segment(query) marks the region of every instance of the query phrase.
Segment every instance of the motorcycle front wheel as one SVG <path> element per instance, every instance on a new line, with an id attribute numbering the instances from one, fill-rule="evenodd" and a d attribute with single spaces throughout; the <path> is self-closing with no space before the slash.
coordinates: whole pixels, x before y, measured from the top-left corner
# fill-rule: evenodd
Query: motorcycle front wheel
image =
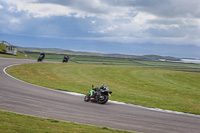
<path id="1" fill-rule="evenodd" d="M 101 104 L 105 104 L 108 100 L 108 95 L 102 95 L 99 100 L 98 102 Z"/>

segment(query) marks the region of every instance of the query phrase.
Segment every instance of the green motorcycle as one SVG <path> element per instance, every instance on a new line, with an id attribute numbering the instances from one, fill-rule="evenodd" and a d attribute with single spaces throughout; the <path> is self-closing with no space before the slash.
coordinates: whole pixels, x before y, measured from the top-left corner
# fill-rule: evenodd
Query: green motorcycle
<path id="1" fill-rule="evenodd" d="M 84 97 L 84 101 L 86 102 L 93 101 L 91 102 L 96 102 L 101 104 L 105 104 L 108 100 L 109 99 L 109 95 L 110 97 L 112 92 L 111 90 L 110 92 L 108 87 L 105 87 L 107 86 L 103 84 L 101 87 L 96 87 L 95 89 L 93 84 L 92 87 L 92 88 L 89 93 L 90 94 L 88 94 Z"/>

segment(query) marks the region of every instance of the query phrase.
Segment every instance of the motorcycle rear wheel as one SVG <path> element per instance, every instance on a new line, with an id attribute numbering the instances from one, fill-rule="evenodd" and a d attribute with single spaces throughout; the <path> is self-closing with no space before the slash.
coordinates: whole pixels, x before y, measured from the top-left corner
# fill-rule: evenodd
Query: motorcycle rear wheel
<path id="1" fill-rule="evenodd" d="M 102 98 L 99 99 L 98 103 L 103 104 L 105 104 L 108 100 L 108 95 L 101 95 L 105 98 L 100 99 Z"/>

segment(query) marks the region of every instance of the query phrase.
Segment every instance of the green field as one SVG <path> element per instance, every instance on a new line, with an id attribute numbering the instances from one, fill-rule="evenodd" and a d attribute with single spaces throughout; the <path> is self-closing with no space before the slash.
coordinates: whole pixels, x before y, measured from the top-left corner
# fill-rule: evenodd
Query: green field
<path id="1" fill-rule="evenodd" d="M 107 84 L 107 85 L 113 93 L 110 99 L 112 100 L 146 106 L 183 112 L 191 113 L 196 114 L 200 114 L 200 73 L 190 72 L 184 72 L 187 71 L 199 71 L 200 65 L 196 64 L 177 63 L 169 62 L 144 61 L 134 60 L 126 60 L 122 59 L 113 61 L 112 65 L 108 65 L 110 58 L 103 58 L 103 60 L 99 59 L 98 63 L 89 62 L 90 57 L 85 58 L 85 63 L 67 63 L 69 64 L 57 63 L 56 64 L 50 63 L 26 64 L 12 67 L 7 70 L 8 73 L 18 78 L 27 82 L 54 89 L 63 90 L 87 94 L 90 89 L 92 84 L 99 86 L 103 83 Z M 95 56 L 94 61 L 97 61 L 96 58 Z M 80 58 L 76 61 L 80 62 Z M 123 61 L 128 64 L 122 63 Z M 130 64 L 127 62 L 131 62 Z"/>
<path id="2" fill-rule="evenodd" d="M 86 56 L 74 55 L 70 55 L 70 58 L 69 63 L 84 64 L 89 64 L 108 65 L 112 65 L 127 66 L 151 68 L 155 68 L 171 70 L 186 71 L 191 71 L 200 72 L 200 64 L 189 63 L 173 62 L 158 61 L 144 60 L 139 60 L 124 58 L 118 58 L 104 57 Z M 46 54 L 44 61 L 45 60 L 58 62 L 62 62 L 63 56 L 65 55 L 59 54 Z M 32 53 L 27 53 L 29 56 L 30 57 L 36 60 L 39 56 L 40 53 L 34 53 L 30 52 Z"/>
<path id="3" fill-rule="evenodd" d="M 122 131 L 118 130 L 110 129 L 106 127 L 98 127 L 80 124 L 75 124 L 77 123 L 59 121 L 54 119 L 49 119 L 41 118 L 30 116 L 12 113 L 10 112 L 0 111 L 0 133 L 94 133 L 95 130 L 95 133 L 131 133 L 127 131 Z"/>

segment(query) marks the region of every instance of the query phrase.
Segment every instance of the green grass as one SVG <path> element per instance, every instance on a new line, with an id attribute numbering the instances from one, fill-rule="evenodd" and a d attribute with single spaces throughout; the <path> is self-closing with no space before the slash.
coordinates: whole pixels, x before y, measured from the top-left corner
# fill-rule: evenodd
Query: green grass
<path id="1" fill-rule="evenodd" d="M 71 55 L 70 54 L 70 58 L 69 62 L 71 63 L 86 64 L 99 64 L 116 65 L 134 65 L 139 63 L 137 63 L 132 62 L 132 60 L 128 59 L 117 58 L 101 57 L 87 56 Z M 45 54 L 45 58 L 44 60 L 59 62 L 62 62 L 64 55 L 54 54 L 47 54 L 49 53 Z M 26 53 L 31 57 L 36 59 L 38 58 L 40 53 Z"/>
<path id="2" fill-rule="evenodd" d="M 124 58 L 119 58 L 103 57 L 85 56 L 74 55 L 70 55 L 70 58 L 69 63 L 86 64 L 93 64 L 104 65 L 108 65 L 127 66 L 137 67 L 148 68 L 155 68 L 171 70 L 180 71 L 191 71 L 200 72 L 200 64 L 188 63 L 175 62 L 157 61 L 143 60 L 139 60 Z M 53 54 L 46 54 L 44 61 L 45 60 L 58 62 L 62 62 L 63 56 L 65 55 Z M 38 58 L 40 53 L 34 53 L 30 52 L 32 53 L 25 53 L 27 54 L 32 58 L 36 59 Z"/>
<path id="3" fill-rule="evenodd" d="M 73 63 L 63 64 L 62 63 L 56 64 L 38 63 L 40 64 L 26 64 L 12 67 L 7 70 L 8 73 L 14 76 L 27 82 L 54 89 L 64 90 L 69 91 L 87 94 L 92 84 L 99 86 L 103 83 L 107 84 L 107 85 L 113 93 L 110 99 L 112 100 L 146 106 L 183 112 L 191 113 L 196 114 L 200 114 L 200 73 L 185 72 L 181 71 L 167 70 L 167 66 L 164 62 L 157 65 L 156 63 L 155 68 L 148 68 L 125 65 L 107 65 L 85 64 L 77 64 Z M 198 66 L 195 68 L 195 64 L 189 64 L 189 67 L 184 64 L 180 63 L 179 66 L 181 69 L 198 69 Z M 174 69 L 178 69 L 178 66 L 175 62 L 175 66 L 171 67 Z M 149 62 L 151 65 L 155 62 Z M 158 66 L 163 69 L 157 69 Z M 136 62 L 142 63 L 142 61 L 138 61 Z"/>
<path id="4" fill-rule="evenodd" d="M 17 56 L 8 54 L 4 54 L 0 53 L 0 57 L 5 58 L 11 58 L 24 59 L 31 59 L 27 57 L 22 54 L 23 53 L 17 52 Z"/>
<path id="5" fill-rule="evenodd" d="M 0 52 L 6 52 L 6 45 L 5 45 L 1 43 L 0 44 Z"/>
<path id="6" fill-rule="evenodd" d="M 0 111 L 0 133 L 94 133 L 95 130 L 95 133 L 129 133 L 128 131 L 124 131 L 116 130 L 105 127 L 98 127 L 80 124 L 75 124 L 77 123 L 59 121 L 54 119 L 49 119 L 41 118 L 30 116 L 13 113 L 4 111 Z"/>

